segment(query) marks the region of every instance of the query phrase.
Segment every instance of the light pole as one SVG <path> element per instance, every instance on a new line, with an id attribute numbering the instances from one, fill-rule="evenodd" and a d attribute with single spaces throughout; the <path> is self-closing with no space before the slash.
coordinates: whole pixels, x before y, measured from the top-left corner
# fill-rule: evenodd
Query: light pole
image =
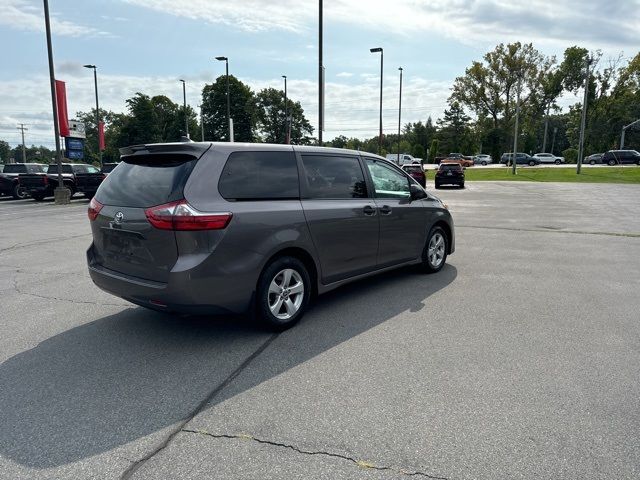
<path id="1" fill-rule="evenodd" d="M 636 124 L 640 122 L 640 119 L 639 119 L 627 125 L 622 127 L 621 137 L 620 144 L 620 150 L 624 149 L 625 137 L 626 130 Z"/>
<path id="2" fill-rule="evenodd" d="M 583 150 L 584 146 L 584 138 L 586 122 L 586 116 L 588 96 L 588 92 L 590 72 L 590 66 L 593 61 L 589 56 L 586 60 L 586 71 L 585 80 L 584 95 L 581 120 L 581 125 L 579 141 L 578 157 L 577 162 L 577 168 L 576 173 L 581 174 L 582 159 L 584 152 Z"/>
<path id="3" fill-rule="evenodd" d="M 521 87 L 521 78 L 518 79 L 517 92 L 516 108 L 515 119 L 514 142 L 513 148 L 512 171 L 513 176 L 517 174 L 517 152 L 518 140 L 519 118 L 520 101 Z"/>
<path id="4" fill-rule="evenodd" d="M 544 134 L 543 141 L 543 145 L 542 152 L 546 154 L 547 136 L 549 119 L 549 115 L 550 105 L 548 105 L 546 113 L 545 122 Z"/>
<path id="5" fill-rule="evenodd" d="M 378 154 L 381 155 L 382 149 L 382 136 L 383 132 L 382 125 L 382 110 L 383 88 L 383 47 L 377 47 L 375 48 L 371 48 L 370 51 L 372 53 L 380 53 L 380 95 L 379 118 L 379 141 Z"/>
<path id="6" fill-rule="evenodd" d="M 318 115 L 318 145 L 322 146 L 323 141 L 322 138 L 322 134 L 324 126 L 324 78 L 323 55 L 323 0 L 319 0 L 319 59 L 318 82 L 318 94 L 319 98 Z"/>
<path id="7" fill-rule="evenodd" d="M 45 25 L 48 58 L 50 82 L 51 95 L 54 130 L 56 152 L 56 156 L 58 171 L 58 186 L 54 192 L 55 204 L 70 204 L 70 191 L 64 187 L 62 172 L 62 162 L 60 144 L 60 133 L 57 118 L 57 105 L 54 68 L 52 48 L 51 33 L 48 0 L 43 0 L 44 7 Z"/>
<path id="8" fill-rule="evenodd" d="M 27 159 L 26 158 L 26 151 L 25 138 L 24 134 L 25 130 L 28 130 L 23 123 L 20 123 L 17 129 L 21 130 L 22 140 L 22 153 L 23 163 L 26 163 Z"/>
<path id="9" fill-rule="evenodd" d="M 552 141 L 551 149 L 550 153 L 554 155 L 554 151 L 556 136 L 558 129 L 558 127 L 554 127 Z"/>
<path id="10" fill-rule="evenodd" d="M 188 121 L 187 111 L 186 96 L 186 84 L 185 80 L 182 79 L 178 80 L 182 83 L 183 89 L 183 106 L 185 118 L 185 133 L 187 138 L 190 138 L 189 134 Z"/>
<path id="11" fill-rule="evenodd" d="M 231 142 L 232 140 L 232 132 L 230 112 L 230 102 L 229 79 L 229 70 L 228 57 L 220 56 L 214 58 L 217 60 L 225 62 L 226 76 L 226 85 L 227 107 L 227 113 L 228 135 L 228 141 Z"/>
<path id="12" fill-rule="evenodd" d="M 102 155 L 102 150 L 100 144 L 100 120 L 99 109 L 98 94 L 97 73 L 97 69 L 96 65 L 87 64 L 83 66 L 86 68 L 93 69 L 94 77 L 95 100 L 96 102 L 96 120 L 97 146 L 100 166 L 102 167 L 103 160 Z"/>
<path id="13" fill-rule="evenodd" d="M 287 100 L 287 76 L 285 75 L 281 75 L 284 80 L 284 106 L 285 128 L 285 144 L 289 144 L 288 131 L 289 131 L 288 127 L 288 123 Z"/>
<path id="14" fill-rule="evenodd" d="M 400 166 L 400 149 L 401 121 L 401 117 L 402 95 L 402 86 L 403 72 L 403 68 L 399 66 L 400 76 L 399 97 L 399 101 L 398 124 L 398 149 L 397 162 Z"/>

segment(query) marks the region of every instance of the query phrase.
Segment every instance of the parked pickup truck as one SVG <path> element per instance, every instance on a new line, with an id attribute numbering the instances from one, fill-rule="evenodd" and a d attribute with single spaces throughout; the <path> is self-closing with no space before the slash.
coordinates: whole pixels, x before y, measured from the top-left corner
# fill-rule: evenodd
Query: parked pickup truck
<path id="1" fill-rule="evenodd" d="M 44 173 L 46 165 L 34 163 L 16 163 L 4 165 L 4 169 L 0 175 L 0 195 L 5 195 L 12 196 L 16 199 L 22 199 L 28 196 L 26 189 L 19 182 L 19 174 L 28 174 Z"/>
<path id="2" fill-rule="evenodd" d="M 25 174 L 19 174 L 19 184 L 25 188 L 34 200 L 41 202 L 44 198 L 54 196 L 54 191 L 58 184 L 58 168 L 56 163 L 48 166 L 47 173 Z M 77 192 L 76 182 L 76 174 L 81 173 L 87 173 L 91 170 L 99 173 L 97 168 L 87 164 L 72 164 L 64 163 L 62 166 L 62 175 L 64 184 L 71 192 L 71 197 Z"/>
<path id="3" fill-rule="evenodd" d="M 92 165 L 86 165 L 87 171 L 85 172 L 79 171 L 75 173 L 76 183 L 76 190 L 84 194 L 85 197 L 91 199 L 95 194 L 99 186 L 106 177 L 107 174 Z"/>

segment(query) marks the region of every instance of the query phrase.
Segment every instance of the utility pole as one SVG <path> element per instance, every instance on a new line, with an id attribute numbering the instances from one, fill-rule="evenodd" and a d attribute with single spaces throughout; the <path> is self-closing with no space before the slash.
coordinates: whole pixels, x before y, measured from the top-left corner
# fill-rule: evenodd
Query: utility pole
<path id="1" fill-rule="evenodd" d="M 549 153 L 554 154 L 554 151 L 556 136 L 558 128 L 556 127 L 554 127 L 552 141 L 551 152 Z"/>
<path id="2" fill-rule="evenodd" d="M 198 107 L 200 110 L 201 131 L 201 141 L 203 142 L 205 141 L 204 136 L 204 126 L 202 109 L 202 105 L 198 105 Z"/>
<path id="3" fill-rule="evenodd" d="M 183 89 L 183 108 L 185 119 L 185 133 L 187 138 L 190 138 L 189 134 L 188 121 L 187 111 L 186 96 L 186 84 L 185 80 L 182 79 L 178 80 L 182 83 Z"/>
<path id="4" fill-rule="evenodd" d="M 287 97 L 287 76 L 285 75 L 281 75 L 284 80 L 284 106 L 285 128 L 285 144 L 289 144 L 288 131 L 289 131 L 288 126 Z"/>
<path id="5" fill-rule="evenodd" d="M 21 130 L 22 140 L 22 151 L 23 163 L 26 163 L 26 153 L 25 138 L 24 134 L 25 130 L 29 131 L 28 130 L 23 123 L 20 123 L 17 129 Z"/>
<path id="6" fill-rule="evenodd" d="M 323 0 L 319 0 L 319 60 L 318 83 L 319 100 L 318 113 L 318 145 L 322 146 L 323 142 L 322 138 L 322 134 L 324 126 L 324 78 L 323 55 Z"/>
<path id="7" fill-rule="evenodd" d="M 547 136 L 549 119 L 549 113 L 550 105 L 548 105 L 546 113 L 545 122 L 544 135 L 543 140 L 543 144 L 542 153 L 546 153 Z"/>
<path id="8" fill-rule="evenodd" d="M 622 127 L 621 137 L 620 144 L 620 150 L 624 150 L 625 137 L 625 133 L 627 129 L 640 122 L 640 119 L 639 119 L 627 125 Z"/>
<path id="9" fill-rule="evenodd" d="M 517 154 L 518 140 L 519 118 L 520 101 L 521 87 L 521 76 L 518 80 L 517 91 L 516 109 L 515 118 L 514 141 L 513 147 L 512 170 L 512 174 L 515 175 L 517 174 Z"/>
<path id="10" fill-rule="evenodd" d="M 586 113 L 587 109 L 588 93 L 590 73 L 590 66 L 593 60 L 592 58 L 588 57 L 586 60 L 586 69 L 585 80 L 584 95 L 582 112 L 581 121 L 581 125 L 579 141 L 578 157 L 577 162 L 577 168 L 576 173 L 581 174 L 582 159 L 584 152 L 584 140 L 586 121 Z"/>
<path id="11" fill-rule="evenodd" d="M 58 169 L 58 186 L 54 191 L 55 204 L 70 204 L 70 190 L 64 187 L 62 172 L 62 160 L 60 144 L 60 133 L 57 118 L 58 118 L 54 66 L 52 48 L 50 21 L 48 0 L 43 0 L 44 6 L 45 26 L 47 46 L 49 71 L 53 118 L 57 165 Z"/>
<path id="12" fill-rule="evenodd" d="M 402 94 L 402 86 L 403 72 L 403 68 L 399 66 L 400 76 L 399 95 L 399 99 L 398 132 L 398 149 L 397 162 L 400 166 L 400 141 L 401 129 L 401 116 Z"/>

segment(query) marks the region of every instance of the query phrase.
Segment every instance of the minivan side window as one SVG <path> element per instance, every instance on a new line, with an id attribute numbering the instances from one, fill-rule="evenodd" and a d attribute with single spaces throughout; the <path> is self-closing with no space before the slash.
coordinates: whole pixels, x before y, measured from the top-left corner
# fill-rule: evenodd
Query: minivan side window
<path id="1" fill-rule="evenodd" d="M 383 162 L 367 159 L 366 163 L 370 173 L 374 186 L 376 198 L 410 198 L 410 188 L 408 178 L 399 172 L 395 171 L 392 167 L 383 164 Z"/>
<path id="2" fill-rule="evenodd" d="M 353 156 L 334 156 L 312 155 L 302 155 L 302 161 L 307 181 L 309 198 L 324 199 L 340 199 L 367 198 L 366 184 L 363 172 L 357 157 Z"/>
<path id="3" fill-rule="evenodd" d="M 299 199 L 299 184 L 296 158 L 294 152 L 246 151 L 238 151 L 230 154 L 219 179 L 218 188 L 222 197 L 228 200 L 261 200 L 284 199 Z"/>

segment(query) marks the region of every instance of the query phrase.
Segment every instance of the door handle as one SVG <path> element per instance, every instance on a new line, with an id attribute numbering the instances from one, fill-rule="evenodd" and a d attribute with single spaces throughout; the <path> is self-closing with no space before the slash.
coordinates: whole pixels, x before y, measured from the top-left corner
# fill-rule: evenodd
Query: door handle
<path id="1" fill-rule="evenodd" d="M 387 205 L 383 205 L 383 206 L 379 208 L 381 214 L 384 215 L 388 215 L 392 213 L 392 211 L 391 207 Z"/>
<path id="2" fill-rule="evenodd" d="M 376 209 L 369 205 L 366 205 L 363 209 L 364 214 L 367 216 L 374 216 L 376 213 Z"/>

